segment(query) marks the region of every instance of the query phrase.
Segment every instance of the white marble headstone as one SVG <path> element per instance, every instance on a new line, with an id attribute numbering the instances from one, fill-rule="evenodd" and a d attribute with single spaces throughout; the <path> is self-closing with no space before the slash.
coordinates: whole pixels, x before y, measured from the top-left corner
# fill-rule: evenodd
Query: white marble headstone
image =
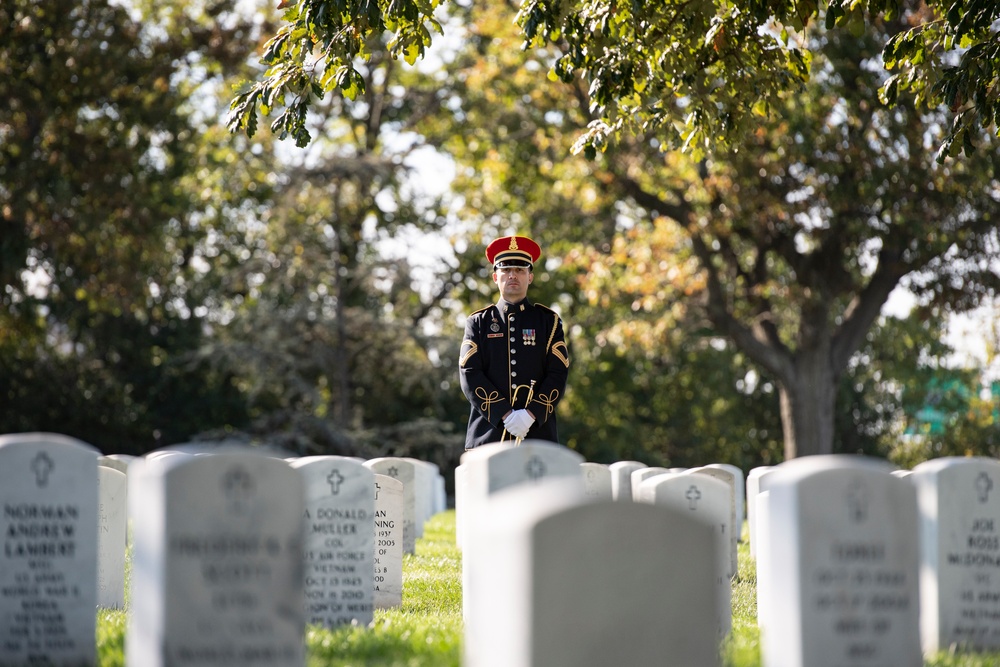
<path id="1" fill-rule="evenodd" d="M 595 500 L 600 499 L 612 500 L 611 481 L 611 473 L 608 465 L 604 464 L 589 462 L 584 462 L 580 464 L 583 479 L 585 495 Z"/>
<path id="2" fill-rule="evenodd" d="M 632 502 L 631 475 L 635 470 L 647 467 L 646 464 L 636 461 L 627 460 L 625 461 L 618 461 L 609 465 L 609 469 L 611 473 L 612 485 L 612 492 L 614 500 L 621 502 Z"/>
<path id="3" fill-rule="evenodd" d="M 767 545 L 758 552 L 759 566 L 766 569 L 765 577 L 757 582 L 767 600 L 760 610 L 763 665 L 790 667 L 884 667 L 921 667 L 922 661 L 919 631 L 919 530 L 915 488 L 909 481 L 891 476 L 891 467 L 883 461 L 852 455 L 809 456 L 787 462 L 769 476 L 766 535 Z"/>
<path id="4" fill-rule="evenodd" d="M 448 504 L 447 485 L 445 477 L 440 471 L 439 467 L 435 465 L 435 471 L 434 487 L 435 491 L 434 502 L 434 515 L 448 510 Z"/>
<path id="5" fill-rule="evenodd" d="M 404 457 L 414 465 L 414 484 L 415 518 L 414 526 L 416 539 L 423 537 L 424 525 L 433 514 L 434 497 L 436 493 L 435 488 L 435 467 L 431 464 L 413 457 Z"/>
<path id="6" fill-rule="evenodd" d="M 570 477 L 582 484 L 582 456 L 564 446 L 545 441 L 531 439 L 522 441 L 520 446 L 509 444 L 489 444 L 465 452 L 462 457 L 462 514 L 463 524 L 461 528 L 465 531 L 468 523 L 479 520 L 475 508 L 487 497 L 505 489 L 522 484 L 537 484 L 554 477 Z"/>
<path id="7" fill-rule="evenodd" d="M 756 525 L 757 497 L 761 490 L 761 479 L 776 468 L 773 466 L 759 466 L 750 470 L 746 478 L 746 508 L 749 543 L 749 553 L 752 558 L 756 558 L 756 541 L 755 537 Z"/>
<path id="8" fill-rule="evenodd" d="M 125 600 L 126 540 L 127 516 L 127 475 L 115 468 L 98 466 L 98 492 L 99 496 L 98 511 L 98 606 L 103 608 L 120 609 L 124 607 Z"/>
<path id="9" fill-rule="evenodd" d="M 399 608 L 402 603 L 402 566 L 403 554 L 402 543 L 403 483 L 389 476 L 375 474 L 375 509 L 374 532 L 375 537 L 374 556 L 374 604 L 377 609 Z"/>
<path id="10" fill-rule="evenodd" d="M 477 555 L 470 574 L 479 592 L 466 616 L 465 667 L 581 667 L 603 665 L 673 665 L 691 667 L 711 667 L 719 664 L 719 642 L 714 627 L 718 615 L 715 596 L 704 594 L 713 588 L 717 558 L 715 537 L 710 526 L 671 509 L 644 504 L 609 501 L 587 502 L 579 486 L 552 480 L 536 486 L 519 486 L 494 496 L 483 509 L 483 519 L 475 524 Z"/>
<path id="11" fill-rule="evenodd" d="M 130 463 L 129 469 L 130 473 L 134 470 L 141 470 L 146 473 L 163 472 L 172 467 L 179 461 L 189 459 L 195 456 L 192 452 L 165 449 L 151 452 Z M 132 467 L 137 463 L 141 463 L 143 465 Z"/>
<path id="12" fill-rule="evenodd" d="M 127 474 L 127 472 L 130 461 L 119 458 L 113 458 L 109 456 L 100 456 L 98 459 L 98 465 L 102 467 L 109 467 L 125 474 Z"/>
<path id="13" fill-rule="evenodd" d="M 0 554 L 0 665 L 95 665 L 95 636 L 97 593 L 97 524 L 98 520 L 97 449 L 77 440 L 50 432 L 0 435 L 0 540 L 3 544 Z"/>
<path id="14" fill-rule="evenodd" d="M 946 457 L 919 464 L 906 479 L 916 486 L 921 518 L 921 621 L 924 652 L 944 651 L 953 647 L 965 651 L 1000 651 L 1000 461 L 983 457 Z"/>
<path id="15" fill-rule="evenodd" d="M 369 468 L 375 473 L 389 476 L 403 483 L 403 517 L 402 521 L 403 551 L 411 554 L 415 553 L 418 515 L 417 508 L 417 499 L 420 492 L 417 488 L 417 473 L 414 462 L 405 458 L 393 457 L 382 457 L 366 461 L 364 465 Z"/>
<path id="16" fill-rule="evenodd" d="M 704 466 L 708 468 L 716 468 L 728 471 L 732 474 L 734 486 L 734 498 L 736 510 L 736 535 L 737 541 L 742 541 L 742 533 L 743 523 L 746 518 L 746 483 L 742 468 L 731 464 L 718 463 L 714 463 Z"/>
<path id="17" fill-rule="evenodd" d="M 124 463 L 126 467 L 133 461 L 137 458 L 136 456 L 127 454 L 110 454 L 106 456 L 100 458 L 107 459 Z"/>
<path id="18" fill-rule="evenodd" d="M 716 625 L 720 642 L 729 632 L 732 624 L 732 577 L 736 574 L 729 556 L 730 536 L 732 530 L 730 510 L 730 488 L 724 481 L 706 475 L 669 474 L 653 476 L 642 481 L 633 490 L 635 501 L 664 507 L 711 525 L 717 544 L 715 550 L 718 557 L 716 564 L 714 586 L 718 600 L 718 617 Z"/>
<path id="19" fill-rule="evenodd" d="M 667 475 L 671 474 L 669 469 L 664 467 L 654 467 L 641 468 L 633 471 L 630 476 L 630 485 L 632 493 L 632 497 L 633 501 L 638 501 L 637 491 L 639 486 L 644 480 L 657 475 Z"/>
<path id="20" fill-rule="evenodd" d="M 565 480 L 582 491 L 583 487 L 582 470 L 583 456 L 561 445 L 545 441 L 531 439 L 522 441 L 520 447 L 509 444 L 492 444 L 478 447 L 465 453 L 462 457 L 464 473 L 462 544 L 463 552 L 463 608 L 475 594 L 475 582 L 467 581 L 468 565 L 477 559 L 474 527 L 483 520 L 483 509 L 490 501 L 491 497 L 503 491 L 520 486 L 537 486 L 553 479 Z"/>
<path id="21" fill-rule="evenodd" d="M 164 667 L 181 664 L 208 667 L 259 664 L 287 667 L 303 667 L 305 629 L 303 527 L 305 500 L 302 476 L 283 461 L 248 450 L 229 449 L 204 456 L 170 455 L 134 462 L 129 474 L 129 508 L 142 507 L 141 520 L 133 520 L 134 539 L 129 622 L 126 640 L 127 667 Z"/>
<path id="22" fill-rule="evenodd" d="M 736 497 L 737 485 L 734 472 L 729 468 L 705 466 L 689 469 L 684 475 L 690 475 L 694 474 L 710 476 L 725 483 L 729 491 L 730 530 L 727 534 L 729 543 L 728 547 L 730 558 L 730 573 L 735 574 L 738 569 L 738 534 L 742 521 L 737 519 L 738 513 Z"/>
<path id="23" fill-rule="evenodd" d="M 353 623 L 368 625 L 373 619 L 374 544 L 375 540 L 374 473 L 361 463 L 347 457 L 331 456 L 300 457 L 290 465 L 302 475 L 305 486 L 304 534 L 306 623 L 330 628 Z"/>
<path id="24" fill-rule="evenodd" d="M 751 537 L 751 547 L 756 541 L 757 547 L 757 555 L 754 563 L 756 576 L 756 608 L 759 631 L 763 634 L 769 616 L 767 608 L 768 602 L 767 592 L 773 587 L 768 579 L 771 568 L 771 560 L 768 550 L 771 543 L 769 526 L 770 494 L 768 490 L 757 492 L 754 499 L 757 516 L 757 521 L 754 536 Z"/>
<path id="25" fill-rule="evenodd" d="M 455 506 L 455 520 L 456 542 L 457 547 L 461 551 L 463 547 L 463 528 L 465 503 L 464 499 L 467 486 L 467 482 L 466 473 L 468 469 L 465 465 L 460 463 L 454 470 Z"/>

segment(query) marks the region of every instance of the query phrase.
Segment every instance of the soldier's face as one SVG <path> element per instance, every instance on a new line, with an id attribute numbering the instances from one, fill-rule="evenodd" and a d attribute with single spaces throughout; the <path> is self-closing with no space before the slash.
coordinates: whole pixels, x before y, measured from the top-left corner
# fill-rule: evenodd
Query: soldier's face
<path id="1" fill-rule="evenodd" d="M 515 303 L 525 298 L 529 286 L 533 279 L 533 273 L 526 267 L 504 267 L 496 270 L 493 274 L 494 282 L 498 285 L 502 298 L 511 303 Z"/>

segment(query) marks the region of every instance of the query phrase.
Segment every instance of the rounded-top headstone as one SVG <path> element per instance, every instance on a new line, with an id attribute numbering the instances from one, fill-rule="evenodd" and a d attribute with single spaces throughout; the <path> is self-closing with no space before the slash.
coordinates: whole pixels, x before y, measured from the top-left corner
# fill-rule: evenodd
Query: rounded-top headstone
<path id="1" fill-rule="evenodd" d="M 304 485 L 300 474 L 283 461 L 249 449 L 231 449 L 203 455 L 165 454 L 140 462 L 129 477 L 129 502 L 134 534 L 129 626 L 125 644 L 127 667 L 162 667 L 184 663 L 206 667 L 259 664 L 266 655 L 269 666 L 300 667 L 304 664 L 305 607 L 303 589 L 303 520 L 305 501 Z"/>
<path id="2" fill-rule="evenodd" d="M 4 543 L 0 551 L 0 664 L 94 665 L 96 649 L 95 634 L 97 597 L 98 449 L 78 440 L 51 432 L 0 435 L 0 539 Z"/>

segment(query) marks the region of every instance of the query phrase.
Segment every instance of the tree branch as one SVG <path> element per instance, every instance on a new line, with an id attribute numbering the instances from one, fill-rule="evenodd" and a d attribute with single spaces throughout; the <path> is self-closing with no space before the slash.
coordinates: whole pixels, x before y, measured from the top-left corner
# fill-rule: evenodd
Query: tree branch
<path id="1" fill-rule="evenodd" d="M 841 323 L 833 334 L 831 345 L 831 365 L 835 368 L 845 368 L 850 357 L 860 346 L 865 336 L 881 313 L 882 307 L 903 276 L 910 272 L 913 268 L 902 260 L 902 255 L 896 248 L 883 248 L 879 255 L 878 267 L 863 290 L 855 296 L 845 309 Z"/>
<path id="2" fill-rule="evenodd" d="M 794 376 L 794 362 L 790 351 L 780 340 L 768 313 L 764 313 L 749 326 L 745 326 L 732 314 L 717 270 L 713 260 L 713 253 L 698 234 L 692 234 L 691 239 L 694 251 L 706 273 L 708 298 L 707 311 L 709 319 L 722 335 L 728 336 L 748 356 L 776 377 L 779 382 L 788 383 Z"/>

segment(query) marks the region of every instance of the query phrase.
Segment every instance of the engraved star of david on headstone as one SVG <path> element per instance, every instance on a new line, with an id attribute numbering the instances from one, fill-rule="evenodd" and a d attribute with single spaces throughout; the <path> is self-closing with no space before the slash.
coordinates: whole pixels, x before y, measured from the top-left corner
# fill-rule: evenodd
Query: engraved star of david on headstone
<path id="1" fill-rule="evenodd" d="M 387 474 L 392 477 L 394 478 L 398 478 L 398 470 L 395 466 L 391 466 L 393 467 L 388 468 Z"/>
<path id="2" fill-rule="evenodd" d="M 847 492 L 847 501 L 850 518 L 855 522 L 861 522 L 867 520 L 868 510 L 868 501 L 867 490 L 862 481 L 856 480 L 849 485 Z"/>
<path id="3" fill-rule="evenodd" d="M 987 472 L 984 471 L 979 473 L 975 481 L 975 484 L 978 495 L 978 499 L 982 504 L 988 502 L 988 497 L 993 485 L 992 479 L 990 477 Z"/>
<path id="4" fill-rule="evenodd" d="M 222 490 L 231 504 L 233 509 L 237 511 L 242 511 L 246 502 L 254 492 L 254 481 L 248 472 L 242 466 L 235 466 L 226 472 L 222 479 Z"/>
<path id="5" fill-rule="evenodd" d="M 36 477 L 36 486 L 43 487 L 47 486 L 49 476 L 54 468 L 54 463 L 46 452 L 41 452 L 35 456 L 30 465 L 32 471 Z"/>
<path id="6" fill-rule="evenodd" d="M 339 494 L 339 489 L 340 485 L 344 480 L 343 476 L 337 469 L 333 469 L 329 476 L 328 474 L 327 480 L 331 488 L 331 494 L 335 495 Z"/>
<path id="7" fill-rule="evenodd" d="M 536 456 L 532 456 L 527 463 L 525 467 L 525 471 L 529 478 L 536 481 L 545 475 L 546 471 L 546 468 L 543 462 Z"/>
<path id="8" fill-rule="evenodd" d="M 689 509 L 693 510 L 697 510 L 697 503 L 701 496 L 700 490 L 695 485 L 691 485 L 685 494 L 685 498 L 689 501 Z"/>

